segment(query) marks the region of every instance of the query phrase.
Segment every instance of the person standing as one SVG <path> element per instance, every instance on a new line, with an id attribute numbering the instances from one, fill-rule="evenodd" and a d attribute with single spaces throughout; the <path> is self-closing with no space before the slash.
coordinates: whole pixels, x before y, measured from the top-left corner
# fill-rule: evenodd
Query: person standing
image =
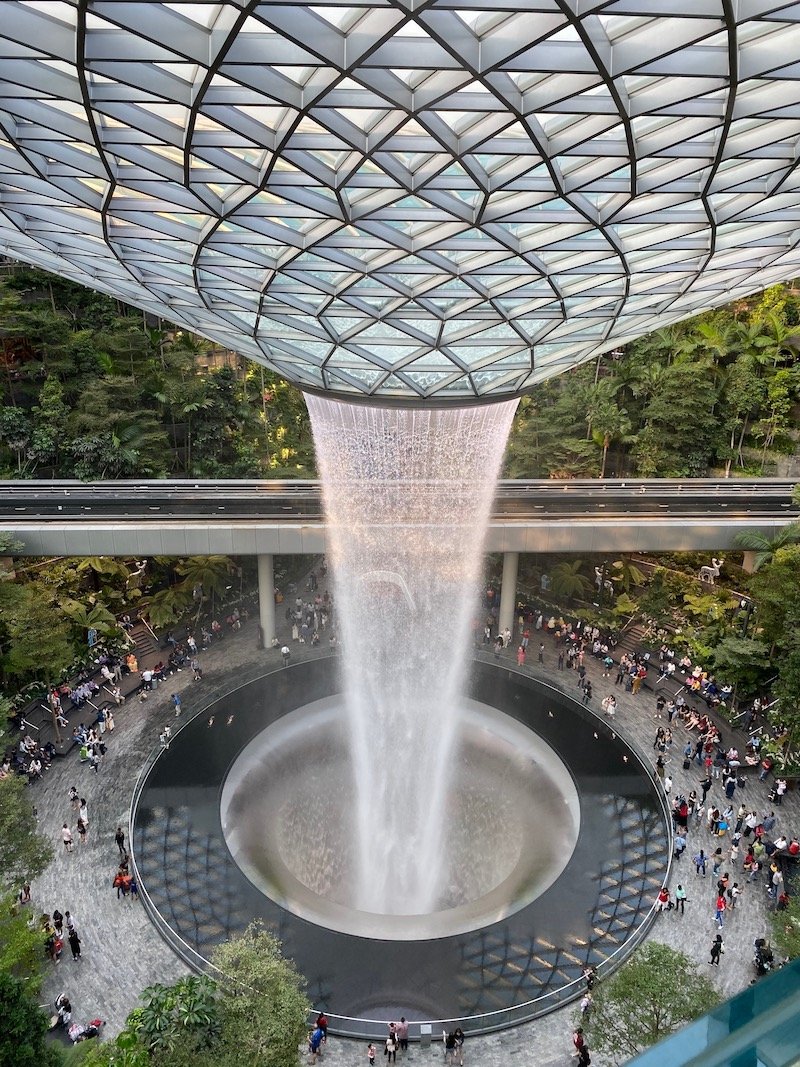
<path id="1" fill-rule="evenodd" d="M 724 915 L 726 908 L 726 901 L 721 891 L 716 898 L 715 913 L 715 920 L 720 930 L 724 927 Z"/>
<path id="2" fill-rule="evenodd" d="M 313 1058 L 310 1062 L 315 1064 L 318 1056 L 321 1055 L 320 1050 L 324 1033 L 317 1027 L 311 1034 L 309 1040 L 309 1051 Z"/>
<path id="3" fill-rule="evenodd" d="M 52 914 L 52 919 L 55 930 L 59 937 L 62 937 L 63 933 L 63 925 L 64 917 L 58 909 L 55 909 Z"/>
<path id="4" fill-rule="evenodd" d="M 774 786 L 775 798 L 775 803 L 780 806 L 782 803 L 783 798 L 787 790 L 787 781 L 783 778 L 778 778 Z"/>
<path id="5" fill-rule="evenodd" d="M 540 643 L 539 648 L 538 656 L 538 660 L 539 664 L 544 664 L 544 654 L 545 648 L 544 643 Z"/>
<path id="6" fill-rule="evenodd" d="M 586 1044 L 583 1032 L 583 1028 L 578 1025 L 572 1035 L 572 1039 L 576 1054 L 580 1055 L 581 1051 L 586 1047 Z"/>
<path id="7" fill-rule="evenodd" d="M 456 1045 L 454 1056 L 454 1060 L 458 1060 L 459 1067 L 463 1067 L 464 1061 L 464 1054 L 463 1052 L 465 1037 L 464 1033 L 461 1027 L 457 1027 L 454 1034 Z"/>
<path id="8" fill-rule="evenodd" d="M 86 842 L 87 826 L 81 818 L 78 818 L 77 823 L 77 832 L 79 836 L 79 839 L 81 846 L 85 846 Z"/>
<path id="9" fill-rule="evenodd" d="M 408 1052 L 408 1043 L 409 1025 L 405 1018 L 406 1017 L 401 1017 L 400 1023 L 397 1026 L 396 1032 L 401 1052 Z"/>
<path id="10" fill-rule="evenodd" d="M 682 916 L 685 914 L 686 891 L 681 884 L 678 884 L 675 893 L 675 907 L 676 915 L 679 911 Z"/>
<path id="11" fill-rule="evenodd" d="M 588 705 L 592 697 L 592 685 L 590 680 L 587 680 L 585 686 L 584 686 L 582 702 L 584 705 Z"/>
<path id="12" fill-rule="evenodd" d="M 121 826 L 118 826 L 115 835 L 115 839 L 120 855 L 125 855 L 126 852 L 125 847 L 125 834 Z"/>
<path id="13" fill-rule="evenodd" d="M 517 651 L 517 662 L 519 667 L 523 667 L 525 665 L 526 653 L 524 648 L 520 645 Z"/>
<path id="14" fill-rule="evenodd" d="M 706 797 L 713 784 L 711 776 L 708 773 L 705 778 L 699 782 L 702 792 L 701 805 L 705 805 Z"/>
<path id="15" fill-rule="evenodd" d="M 68 933 L 68 939 L 72 953 L 73 962 L 79 961 L 81 957 L 81 941 L 74 927 Z"/>
<path id="16" fill-rule="evenodd" d="M 696 867 L 696 874 L 705 877 L 706 873 L 706 868 L 707 858 L 703 849 L 700 849 L 699 853 L 695 856 L 693 861 Z"/>
<path id="17" fill-rule="evenodd" d="M 88 828 L 89 823 L 87 802 L 85 798 L 80 798 L 80 802 L 78 814 L 79 818 L 84 824 Z"/>
<path id="18" fill-rule="evenodd" d="M 74 785 L 70 787 L 69 794 L 69 800 L 74 810 L 78 811 L 80 800 L 78 791 Z"/>
<path id="19" fill-rule="evenodd" d="M 178 717 L 181 713 L 182 707 L 182 703 L 180 695 L 175 693 L 170 696 L 175 710 L 175 717 Z"/>
<path id="20" fill-rule="evenodd" d="M 288 645 L 284 644 L 281 648 L 281 654 L 284 668 L 288 665 L 290 659 L 291 651 Z"/>
<path id="21" fill-rule="evenodd" d="M 397 1038 L 395 1032 L 390 1032 L 387 1037 L 385 1043 L 385 1054 L 387 1057 L 387 1063 L 396 1062 L 397 1042 Z"/>
<path id="22" fill-rule="evenodd" d="M 368 1059 L 369 1067 L 375 1067 L 376 1047 L 374 1043 L 369 1043 L 367 1050 L 367 1055 Z"/>
<path id="23" fill-rule="evenodd" d="M 686 848 L 687 843 L 685 837 L 682 832 L 677 832 L 674 837 L 674 856 L 676 860 L 680 860 L 681 857 Z"/>
<path id="24" fill-rule="evenodd" d="M 720 958 L 721 955 L 724 951 L 724 946 L 721 934 L 717 934 L 714 941 L 711 946 L 710 953 L 711 957 L 709 961 L 711 965 L 719 966 Z"/>
<path id="25" fill-rule="evenodd" d="M 71 853 L 73 849 L 73 835 L 66 821 L 63 825 L 61 833 L 66 853 Z"/>

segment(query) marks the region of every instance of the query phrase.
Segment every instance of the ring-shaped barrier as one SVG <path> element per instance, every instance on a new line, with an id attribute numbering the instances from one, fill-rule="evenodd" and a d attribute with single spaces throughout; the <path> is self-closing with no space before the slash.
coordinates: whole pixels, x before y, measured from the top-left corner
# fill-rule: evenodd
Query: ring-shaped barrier
<path id="1" fill-rule="evenodd" d="M 259 675 L 208 700 L 145 768 L 135 790 L 132 811 L 133 858 L 145 907 L 162 935 L 194 969 L 205 970 L 214 945 L 243 931 L 253 918 L 263 919 L 306 978 L 311 1003 L 327 1010 L 332 1032 L 361 1037 L 383 1035 L 387 1021 L 403 1015 L 410 1021 L 412 1039 L 428 1024 L 434 1034 L 457 1025 L 474 1034 L 516 1025 L 558 1007 L 582 991 L 582 969 L 592 964 L 601 974 L 621 962 L 645 934 L 654 917 L 655 896 L 668 875 L 671 851 L 670 820 L 664 797 L 647 763 L 611 725 L 564 693 L 522 672 L 482 661 L 474 662 L 468 695 L 531 729 L 569 770 L 580 805 L 579 827 L 571 856 L 553 883 L 534 899 L 493 922 L 450 936 L 403 940 L 349 934 L 307 920 L 263 892 L 235 863 L 222 828 L 221 805 L 226 778 L 242 752 L 264 731 L 292 711 L 327 700 L 340 691 L 336 657 L 323 657 Z M 550 839 L 561 830 L 552 818 L 540 829 Z"/>

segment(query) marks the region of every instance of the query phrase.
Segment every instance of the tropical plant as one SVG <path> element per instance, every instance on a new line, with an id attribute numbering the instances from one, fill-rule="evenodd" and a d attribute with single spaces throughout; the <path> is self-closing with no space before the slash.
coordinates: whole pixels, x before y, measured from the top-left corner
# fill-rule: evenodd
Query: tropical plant
<path id="1" fill-rule="evenodd" d="M 60 1060 L 58 1048 L 47 1041 L 48 1018 L 38 1005 L 26 983 L 19 978 L 0 972 L 0 1017 L 4 1021 L 0 1029 L 0 1064 L 16 1067 L 58 1067 Z"/>
<path id="2" fill-rule="evenodd" d="M 179 585 L 166 588 L 142 598 L 139 610 L 149 618 L 150 625 L 156 630 L 170 628 L 186 609 L 191 602 L 191 590 L 184 585 Z"/>
<path id="3" fill-rule="evenodd" d="M 684 954 L 658 942 L 651 941 L 635 953 L 612 978 L 597 985 L 594 991 L 594 1000 L 589 1027 L 589 1044 L 592 1050 L 611 1055 L 617 1063 L 636 1055 L 710 1010 L 719 1002 L 720 997 L 710 980 L 698 972 L 696 963 Z"/>
<path id="4" fill-rule="evenodd" d="M 583 560 L 561 561 L 550 570 L 551 590 L 555 596 L 570 599 L 577 599 L 589 596 L 594 588 L 589 580 L 581 571 Z"/>
<path id="5" fill-rule="evenodd" d="M 229 557 L 222 555 L 188 557 L 175 567 L 175 572 L 184 579 L 183 586 L 190 591 L 198 606 L 198 618 L 205 599 L 210 597 L 212 614 L 214 610 L 215 600 L 223 598 L 231 583 L 231 575 L 236 566 Z"/>
<path id="6" fill-rule="evenodd" d="M 280 943 L 258 922 L 253 922 L 241 937 L 221 944 L 214 950 L 212 958 L 215 965 L 228 978 L 220 984 L 221 1045 L 233 1062 L 235 1057 L 242 1057 L 244 1062 L 262 1067 L 285 1067 L 296 1062 L 298 1046 L 305 1034 L 310 1005 L 304 991 L 304 980 L 291 962 L 283 957 Z"/>
<path id="7" fill-rule="evenodd" d="M 24 780 L 17 775 L 0 780 L 0 893 L 8 892 L 41 874 L 52 858 L 53 850 L 48 840 L 38 833 L 36 817 Z"/>
<path id="8" fill-rule="evenodd" d="M 188 1036 L 201 1032 L 203 1044 L 210 1044 L 214 1037 L 218 1026 L 216 998 L 216 985 L 209 977 L 184 977 L 169 987 L 158 983 L 148 987 L 139 995 L 143 1003 L 134 1016 L 135 1029 L 140 1039 L 152 1053 L 167 1053 Z"/>
<path id="9" fill-rule="evenodd" d="M 771 913 L 772 940 L 775 946 L 784 957 L 794 960 L 800 956 L 800 896 L 793 894 L 789 900 L 788 906 L 781 911 L 776 910 Z"/>
<path id="10" fill-rule="evenodd" d="M 612 580 L 620 584 L 625 593 L 630 593 L 631 588 L 644 586 L 647 577 L 642 570 L 634 564 L 630 556 L 626 555 L 612 563 L 611 574 Z"/>
<path id="11" fill-rule="evenodd" d="M 631 421 L 625 408 L 619 406 L 615 398 L 616 390 L 613 379 L 605 379 L 597 384 L 590 394 L 586 418 L 591 438 L 602 449 L 602 456 L 599 476 L 604 479 L 609 448 L 613 441 L 631 441 Z"/>
<path id="12" fill-rule="evenodd" d="M 95 630 L 103 637 L 118 636 L 119 628 L 116 618 L 105 606 L 98 604 L 91 606 L 73 599 L 68 599 L 60 602 L 60 610 L 73 624 L 79 632 L 80 640 L 85 640 L 89 630 Z"/>
<path id="13" fill-rule="evenodd" d="M 774 536 L 770 537 L 760 531 L 742 530 L 735 536 L 735 545 L 753 554 L 750 570 L 754 573 L 773 561 L 776 552 L 780 549 L 800 542 L 800 523 L 792 523 L 781 528 Z"/>

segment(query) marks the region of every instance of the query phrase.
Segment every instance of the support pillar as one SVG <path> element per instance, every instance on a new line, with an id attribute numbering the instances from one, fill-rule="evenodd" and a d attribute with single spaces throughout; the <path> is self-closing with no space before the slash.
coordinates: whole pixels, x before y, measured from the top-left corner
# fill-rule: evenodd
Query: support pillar
<path id="1" fill-rule="evenodd" d="M 516 593 L 519 557 L 519 552 L 505 552 L 503 556 L 503 566 L 500 603 L 498 625 L 500 634 L 507 628 L 514 632 L 515 623 Z"/>
<path id="2" fill-rule="evenodd" d="M 259 553 L 258 559 L 259 616 L 261 635 L 261 648 L 268 649 L 272 647 L 272 639 L 275 635 L 275 596 L 273 562 L 273 554 Z"/>
<path id="3" fill-rule="evenodd" d="M 743 569 L 746 573 L 750 574 L 754 573 L 756 552 L 754 551 L 745 551 L 743 555 Z"/>

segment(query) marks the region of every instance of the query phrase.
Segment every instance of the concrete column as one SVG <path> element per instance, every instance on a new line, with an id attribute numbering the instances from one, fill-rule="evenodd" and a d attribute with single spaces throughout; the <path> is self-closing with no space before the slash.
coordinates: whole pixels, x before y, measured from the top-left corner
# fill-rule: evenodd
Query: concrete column
<path id="1" fill-rule="evenodd" d="M 516 593 L 519 557 L 519 552 L 505 552 L 503 558 L 503 567 L 498 625 L 500 634 L 507 628 L 514 632 L 515 622 Z"/>
<path id="2" fill-rule="evenodd" d="M 263 648 L 268 649 L 272 647 L 271 643 L 275 633 L 275 596 L 273 562 L 272 554 L 260 553 L 258 559 L 259 614 Z"/>

